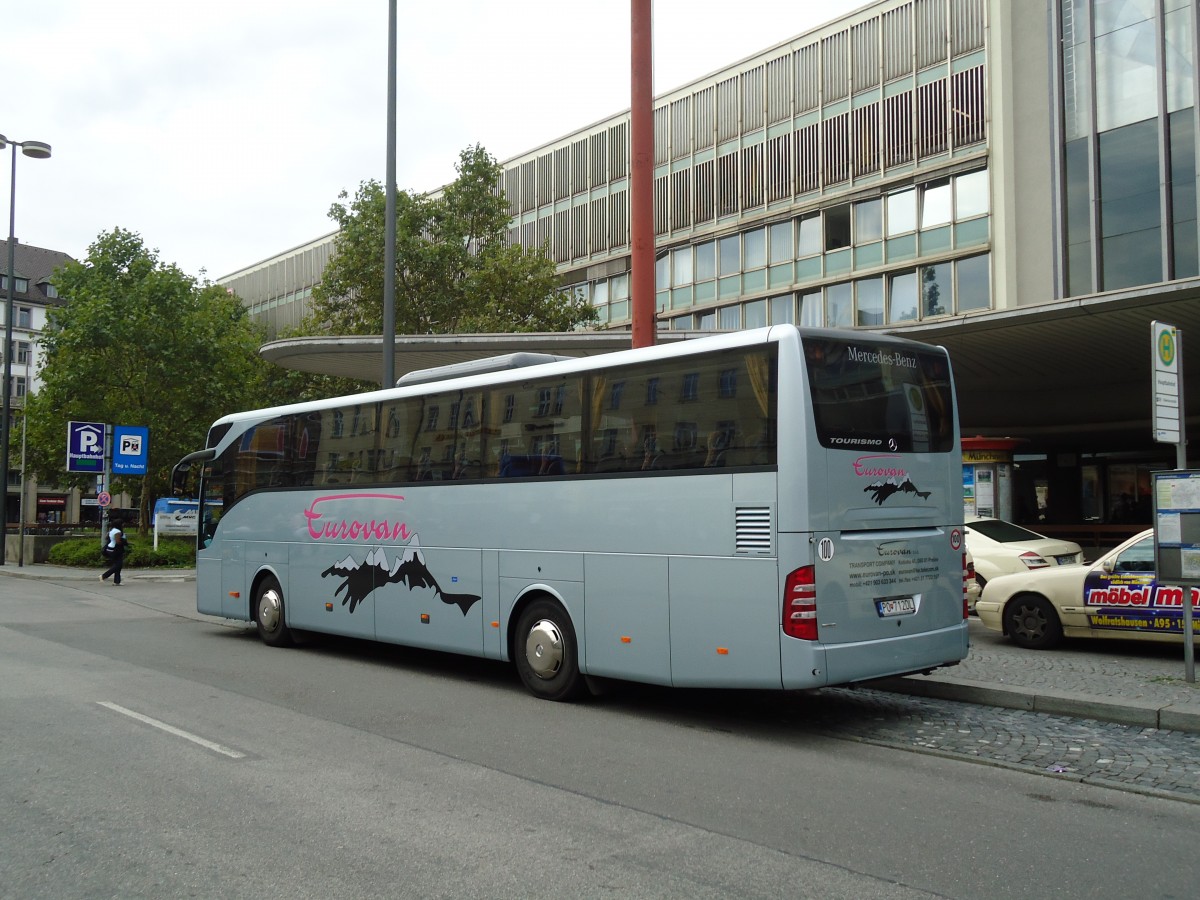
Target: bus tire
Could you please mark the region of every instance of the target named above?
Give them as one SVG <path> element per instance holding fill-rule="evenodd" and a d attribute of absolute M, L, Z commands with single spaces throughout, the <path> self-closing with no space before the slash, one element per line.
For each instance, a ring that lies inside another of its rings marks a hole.
<path fill-rule="evenodd" d="M 1006 606 L 1004 616 L 1005 629 L 1014 643 L 1021 647 L 1029 649 L 1051 649 L 1061 642 L 1063 635 L 1061 622 L 1053 606 L 1046 598 L 1033 594 L 1020 594 L 1012 599 Z"/>
<path fill-rule="evenodd" d="M 542 598 L 533 602 L 524 609 L 519 617 L 515 634 L 514 659 L 519 676 L 527 689 L 538 698 L 559 701 L 574 699 L 583 693 L 586 686 L 579 670 L 576 637 L 569 616 L 560 604 L 548 598 Z"/>
<path fill-rule="evenodd" d="M 288 647 L 294 643 L 293 635 L 286 624 L 284 599 L 280 585 L 274 577 L 266 577 L 260 584 L 255 596 L 254 617 L 260 639 L 267 645 L 275 647 Z"/>

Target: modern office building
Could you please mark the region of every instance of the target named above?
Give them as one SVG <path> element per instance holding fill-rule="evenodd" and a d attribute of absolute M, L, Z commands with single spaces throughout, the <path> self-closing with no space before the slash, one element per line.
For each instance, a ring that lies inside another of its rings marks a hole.
<path fill-rule="evenodd" d="M 660 330 L 686 333 L 788 322 L 892 331 L 949 347 L 958 374 L 964 435 L 981 435 L 968 455 L 1001 499 L 987 504 L 972 484 L 967 508 L 1019 519 L 1119 524 L 1147 522 L 1152 471 L 1176 465 L 1176 446 L 1155 442 L 1152 434 L 1151 323 L 1157 319 L 1200 334 L 1200 239 L 1197 232 L 1197 0 L 882 0 L 654 98 L 656 313 Z M 512 216 L 510 241 L 547 246 L 565 285 L 591 299 L 606 330 L 630 325 L 630 129 L 628 109 L 504 162 L 501 182 Z M 337 236 L 329 235 L 220 279 L 273 329 L 298 321 Z M 319 366 L 320 339 L 271 345 L 263 352 L 286 365 Z M 1184 396 L 1200 390 L 1185 361 Z"/>

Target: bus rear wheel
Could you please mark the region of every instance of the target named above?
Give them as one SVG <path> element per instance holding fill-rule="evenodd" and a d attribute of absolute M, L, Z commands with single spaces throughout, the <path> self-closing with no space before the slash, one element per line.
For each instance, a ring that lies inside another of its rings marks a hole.
<path fill-rule="evenodd" d="M 556 701 L 573 699 L 581 695 L 585 688 L 585 682 L 579 671 L 576 637 L 568 615 L 561 605 L 551 599 L 540 599 L 527 606 L 519 617 L 515 634 L 514 659 L 519 676 L 527 689 L 538 698 Z"/>
<path fill-rule="evenodd" d="M 278 582 L 274 577 L 268 577 L 262 581 L 255 598 L 254 614 L 259 636 L 265 644 L 275 647 L 286 647 L 293 645 L 293 636 L 285 621 L 285 608 L 283 594 Z"/>

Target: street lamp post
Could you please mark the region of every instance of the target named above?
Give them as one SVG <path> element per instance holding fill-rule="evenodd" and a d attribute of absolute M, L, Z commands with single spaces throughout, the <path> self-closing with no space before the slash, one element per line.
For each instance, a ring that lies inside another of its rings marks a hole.
<path fill-rule="evenodd" d="M 0 424 L 0 487 L 3 499 L 0 511 L 3 521 L 0 525 L 0 566 L 6 562 L 7 512 L 9 474 L 9 449 L 11 402 L 11 372 L 13 301 L 16 286 L 15 275 L 15 209 L 16 151 L 19 146 L 24 155 L 39 160 L 51 157 L 51 148 L 49 144 L 38 141 L 13 141 L 0 134 L 0 151 L 11 144 L 12 150 L 10 193 L 10 205 L 5 316 L 5 337 L 3 349 L 3 409 Z"/>

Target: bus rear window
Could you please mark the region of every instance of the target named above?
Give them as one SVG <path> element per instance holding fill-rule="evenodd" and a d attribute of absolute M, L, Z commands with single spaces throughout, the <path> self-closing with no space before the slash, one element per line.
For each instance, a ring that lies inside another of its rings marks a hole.
<path fill-rule="evenodd" d="M 822 446 L 835 449 L 880 449 L 895 452 L 949 452 L 954 448 L 954 410 L 948 361 L 945 353 L 932 347 L 926 352 L 883 342 L 816 336 L 805 338 L 803 342 L 815 422 L 815 431 Z"/>

